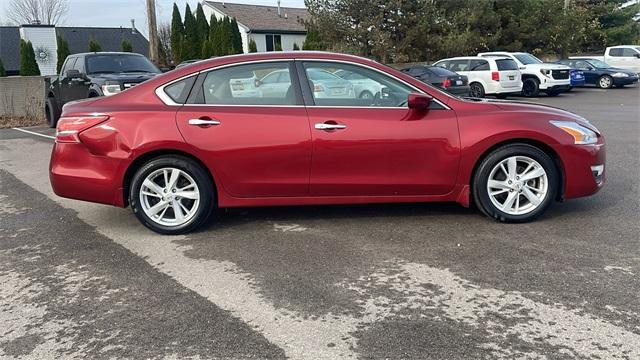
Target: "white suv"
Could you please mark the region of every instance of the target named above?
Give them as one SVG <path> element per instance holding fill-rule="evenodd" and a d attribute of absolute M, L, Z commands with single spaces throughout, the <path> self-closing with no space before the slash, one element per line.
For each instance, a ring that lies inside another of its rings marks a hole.
<path fill-rule="evenodd" d="M 570 68 L 564 65 L 553 64 L 545 63 L 536 57 L 528 53 L 520 52 L 488 52 L 478 54 L 478 56 L 487 58 L 496 57 L 507 57 L 513 60 L 517 63 L 522 74 L 523 87 L 522 90 L 522 95 L 529 97 L 533 97 L 538 96 L 539 92 L 543 91 L 549 96 L 555 96 L 562 92 L 570 90 Z"/>
<path fill-rule="evenodd" d="M 470 92 L 470 97 L 483 98 L 486 94 L 504 98 L 510 94 L 517 94 L 521 92 L 523 84 L 521 80 L 521 74 L 516 63 L 511 59 L 504 57 L 500 58 L 464 57 L 457 57 L 440 60 L 432 65 L 442 67 L 468 77 Z"/>

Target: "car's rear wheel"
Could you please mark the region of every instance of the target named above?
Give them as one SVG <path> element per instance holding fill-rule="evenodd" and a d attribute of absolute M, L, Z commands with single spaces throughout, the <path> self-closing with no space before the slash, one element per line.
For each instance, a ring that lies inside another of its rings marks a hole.
<path fill-rule="evenodd" d="M 59 119 L 60 115 L 57 108 L 54 98 L 49 97 L 46 101 L 45 106 L 45 115 L 48 126 L 52 128 L 55 128 Z"/>
<path fill-rule="evenodd" d="M 525 222 L 534 220 L 546 211 L 557 196 L 559 184 L 559 174 L 554 162 L 547 154 L 538 148 L 525 144 L 511 144 L 497 149 L 484 158 L 475 173 L 473 185 L 473 194 L 476 205 L 486 214 L 502 222 Z"/>
<path fill-rule="evenodd" d="M 182 156 L 171 155 L 152 159 L 141 167 L 134 176 L 130 187 L 129 202 L 136 216 L 145 226 L 158 233 L 171 235 L 188 233 L 203 225 L 208 219 L 214 207 L 214 186 L 207 172 L 197 162 Z"/>
<path fill-rule="evenodd" d="M 479 83 L 473 83 L 471 84 L 470 85 L 470 96 L 474 98 L 484 98 L 485 94 L 485 91 L 483 86 Z"/>
<path fill-rule="evenodd" d="M 523 81 L 522 95 L 526 97 L 533 97 L 538 96 L 539 92 L 539 81 L 533 78 L 528 78 L 524 80 Z"/>
<path fill-rule="evenodd" d="M 602 75 L 604 76 L 599 77 L 597 82 L 597 86 L 600 88 L 607 89 L 611 88 L 613 85 L 613 81 L 612 77 L 607 75 Z"/>

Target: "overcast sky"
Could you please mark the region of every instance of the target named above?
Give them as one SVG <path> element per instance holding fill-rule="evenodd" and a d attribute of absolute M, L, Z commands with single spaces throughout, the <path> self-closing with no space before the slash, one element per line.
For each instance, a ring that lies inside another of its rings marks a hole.
<path fill-rule="evenodd" d="M 68 0 L 69 6 L 69 11 L 61 26 L 129 27 L 131 18 L 135 19 L 137 28 L 147 36 L 146 11 L 146 0 Z M 158 23 L 170 22 L 173 2 L 177 3 L 183 16 L 185 5 L 187 1 L 194 10 L 199 0 L 156 0 Z M 6 9 L 13 0 L 0 0 L 0 25 L 7 24 Z M 238 3 L 268 5 L 276 6 L 276 0 L 235 0 L 228 3 Z M 281 0 L 281 6 L 288 7 L 304 7 L 304 0 Z"/>

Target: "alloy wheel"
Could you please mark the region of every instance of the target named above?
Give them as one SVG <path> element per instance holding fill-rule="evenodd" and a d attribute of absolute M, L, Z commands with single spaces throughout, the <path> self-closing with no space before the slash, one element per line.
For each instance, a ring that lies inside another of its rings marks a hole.
<path fill-rule="evenodd" d="M 537 161 L 525 156 L 511 156 L 499 162 L 490 172 L 487 184 L 487 190 L 491 201 L 496 208 L 505 213 L 511 215 L 525 215 L 537 209 L 544 201 L 548 193 L 549 185 L 548 177 L 546 171 Z"/>
<path fill-rule="evenodd" d="M 196 215 L 200 201 L 200 192 L 195 181 L 189 174 L 182 170 L 175 168 L 161 168 L 148 175 L 142 183 L 140 190 L 140 203 L 144 212 L 151 220 L 160 225 L 173 227 L 182 225 L 190 221 Z"/>
<path fill-rule="evenodd" d="M 600 78 L 599 82 L 599 86 L 602 88 L 610 88 L 612 85 L 612 80 L 611 78 L 607 76 L 604 76 Z"/>

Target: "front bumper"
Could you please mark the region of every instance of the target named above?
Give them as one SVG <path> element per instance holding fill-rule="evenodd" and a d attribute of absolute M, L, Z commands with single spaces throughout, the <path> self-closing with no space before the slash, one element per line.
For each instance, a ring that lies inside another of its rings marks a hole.
<path fill-rule="evenodd" d="M 547 77 L 542 77 L 539 86 L 540 90 L 546 91 L 551 90 L 557 91 L 568 90 L 571 85 L 571 82 L 569 78 L 565 79 L 560 79 L 560 80 Z"/>
<path fill-rule="evenodd" d="M 560 155 L 564 174 L 564 199 L 570 199 L 592 195 L 598 192 L 602 187 L 606 180 L 606 150 L 604 140 L 602 136 L 597 144 L 589 145 L 557 145 L 555 148 L 556 152 Z"/>
<path fill-rule="evenodd" d="M 626 85 L 630 85 L 638 82 L 640 77 L 636 76 L 631 76 L 629 77 L 623 78 L 613 77 L 613 82 L 614 86 Z"/>

